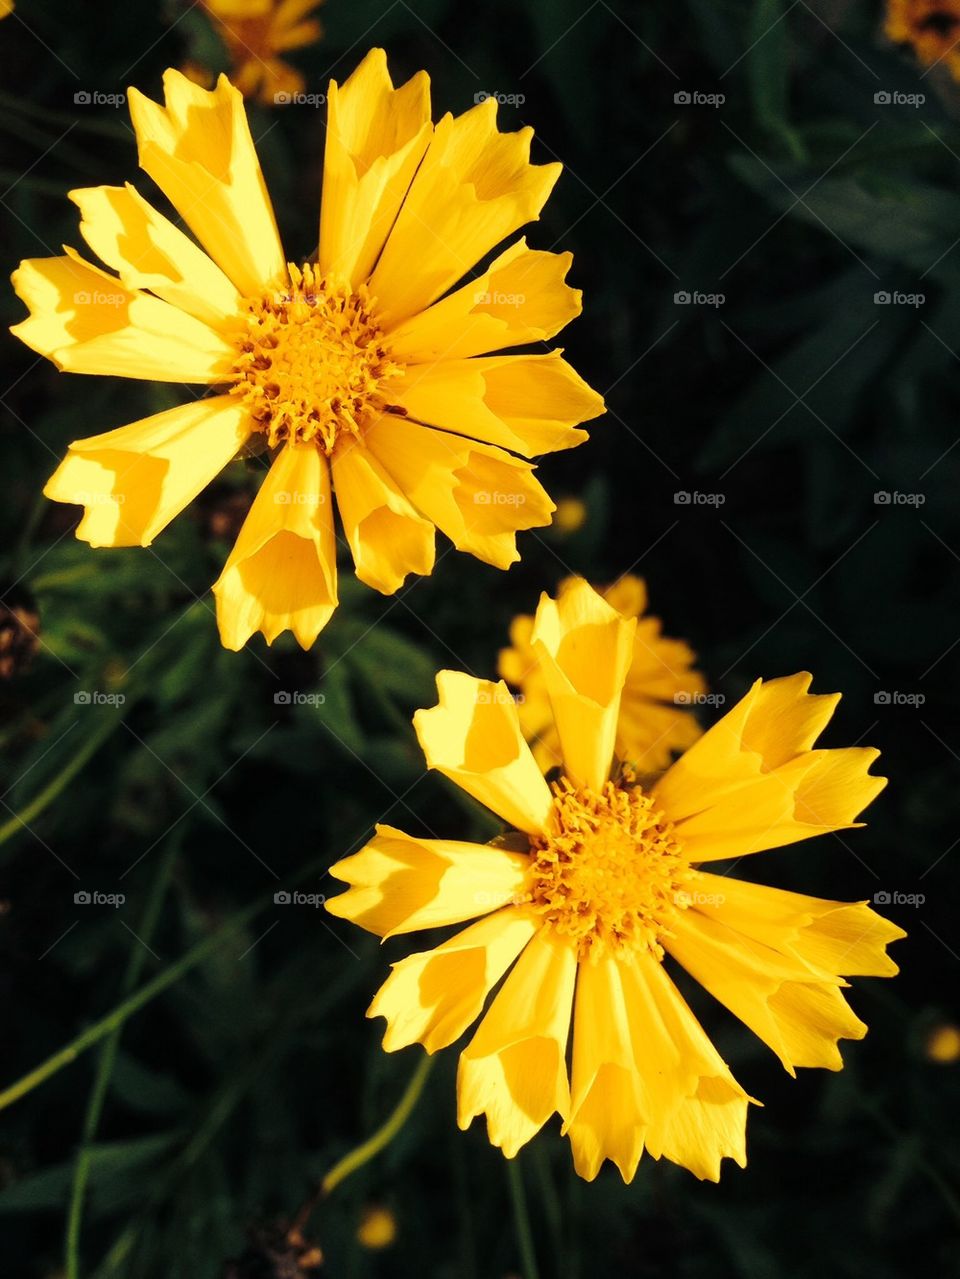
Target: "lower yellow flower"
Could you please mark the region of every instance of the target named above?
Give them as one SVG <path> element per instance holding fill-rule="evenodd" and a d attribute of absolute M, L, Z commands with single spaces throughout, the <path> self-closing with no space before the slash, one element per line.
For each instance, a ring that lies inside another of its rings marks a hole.
<path fill-rule="evenodd" d="M 439 706 L 418 713 L 414 722 L 427 762 L 501 817 L 514 832 L 490 845 L 415 838 L 385 826 L 364 849 L 330 868 L 350 889 L 327 902 L 328 910 L 382 937 L 476 920 L 445 943 L 397 962 L 368 1012 L 387 1021 L 384 1047 L 390 1052 L 419 1041 L 431 1053 L 452 1043 L 483 1016 L 459 1060 L 458 1119 L 461 1128 L 485 1113 L 490 1140 L 511 1158 L 554 1113 L 560 1113 L 579 1174 L 591 1180 L 608 1158 L 630 1182 L 644 1149 L 716 1181 L 724 1156 L 745 1165 L 746 1096 L 666 972 L 665 956 L 676 961 L 774 1051 L 790 1074 L 799 1066 L 842 1067 L 837 1041 L 867 1032 L 843 998 L 844 975 L 894 975 L 885 945 L 904 933 L 863 904 L 821 900 L 713 873 L 703 867 L 855 825 L 857 816 L 886 783 L 867 772 L 878 753 L 868 748 L 813 750 L 839 698 L 808 695 L 809 674 L 756 683 L 740 702 L 649 787 L 613 760 L 619 702 L 633 656 L 637 621 L 625 618 L 581 580 L 556 600 L 542 597 L 532 636 L 554 713 L 563 755 L 563 776 L 549 787 L 523 737 L 515 702 L 505 686 L 448 670 L 438 674 Z"/>
<path fill-rule="evenodd" d="M 625 619 L 637 618 L 632 661 L 621 692 L 617 753 L 641 774 L 664 769 L 675 753 L 692 745 L 702 731 L 691 708 L 706 689 L 704 677 L 692 667 L 697 657 L 686 643 L 662 636 L 660 619 L 646 615 L 647 589 L 642 578 L 627 574 L 601 593 Z M 501 677 L 519 690 L 518 709 L 522 731 L 544 773 L 561 764 L 561 749 L 545 680 L 532 641 L 534 618 L 528 614 L 515 617 L 510 628 L 511 647 L 500 651 L 498 670 Z M 559 585 L 562 593 L 578 580 L 570 577 Z"/>
<path fill-rule="evenodd" d="M 960 0 L 888 0 L 883 33 L 894 43 L 910 45 L 921 64 L 928 66 L 943 62 L 954 79 L 960 79 Z"/>

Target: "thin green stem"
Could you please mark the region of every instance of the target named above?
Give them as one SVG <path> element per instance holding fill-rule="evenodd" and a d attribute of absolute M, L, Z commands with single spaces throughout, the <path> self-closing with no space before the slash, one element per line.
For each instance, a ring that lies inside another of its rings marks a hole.
<path fill-rule="evenodd" d="M 81 1142 L 76 1161 L 67 1218 L 64 1262 L 67 1279 L 80 1279 L 80 1240 L 84 1202 L 91 1164 L 90 1145 L 95 1139 L 115 1066 L 123 1027 L 122 1023 L 112 1031 L 101 1049 L 94 1080 L 83 1123 Z M 178 833 L 171 842 L 159 865 L 138 932 L 138 943 L 131 953 L 122 985 L 123 993 L 129 993 L 139 980 L 156 926 L 173 864 L 180 844 L 180 837 Z"/>
<path fill-rule="evenodd" d="M 507 1175 L 513 1207 L 518 1247 L 520 1252 L 521 1266 L 524 1279 L 539 1279 L 531 1229 L 522 1177 L 516 1157 L 507 1161 Z"/>
<path fill-rule="evenodd" d="M 256 916 L 272 899 L 272 892 L 237 913 L 207 938 L 193 947 L 177 961 L 72 1040 L 63 1048 L 0 1093 L 0 1111 L 13 1104 L 79 1057 L 82 1053 L 99 1042 L 187 973 L 205 960 Z M 321 870 L 325 870 L 329 859 L 325 857 L 307 865 L 289 881 L 294 886 Z"/>
<path fill-rule="evenodd" d="M 98 728 L 91 733 L 59 774 L 55 777 L 19 812 L 14 814 L 0 826 L 0 846 L 21 830 L 27 829 L 32 821 L 38 816 L 59 796 L 88 761 L 119 725 L 120 717 L 105 717 Z"/>
<path fill-rule="evenodd" d="M 399 1103 L 384 1124 L 369 1138 L 351 1151 L 334 1165 L 323 1178 L 320 1187 L 320 1197 L 327 1196 L 350 1175 L 372 1159 L 392 1141 L 401 1130 L 415 1107 L 434 1064 L 434 1058 L 425 1054 L 413 1074 Z M 310 1201 L 307 1219 L 316 1203 Z"/>

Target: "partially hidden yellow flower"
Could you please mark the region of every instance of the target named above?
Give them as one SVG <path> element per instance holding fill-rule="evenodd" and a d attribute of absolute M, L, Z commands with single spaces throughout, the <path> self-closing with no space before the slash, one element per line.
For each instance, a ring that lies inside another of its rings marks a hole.
<path fill-rule="evenodd" d="M 302 75 L 278 55 L 317 42 L 323 34 L 322 24 L 312 14 L 323 0 L 200 0 L 231 58 L 231 79 L 244 96 L 268 105 L 287 103 L 305 88 Z"/>
<path fill-rule="evenodd" d="M 887 0 L 884 33 L 891 42 L 910 46 L 921 63 L 929 67 L 942 61 L 954 79 L 960 79 L 960 0 Z"/>
<path fill-rule="evenodd" d="M 692 667 L 697 657 L 686 643 L 662 636 L 660 619 L 647 615 L 647 588 L 642 578 L 626 574 L 600 593 L 625 619 L 637 618 L 632 658 L 621 693 L 616 751 L 619 758 L 628 762 L 640 774 L 662 770 L 670 761 L 674 753 L 690 746 L 702 732 L 692 708 L 707 689 L 703 675 Z M 561 750 L 546 680 L 533 643 L 534 617 L 519 614 L 510 625 L 511 647 L 501 650 L 497 673 L 517 689 L 520 726 L 543 772 L 561 764 Z M 561 594 L 575 585 L 578 579 L 571 577 L 560 583 Z"/>
<path fill-rule="evenodd" d="M 237 650 L 258 630 L 271 642 L 289 628 L 303 647 L 310 646 L 338 604 L 333 494 L 359 579 L 386 594 L 395 592 L 409 573 L 432 573 L 436 527 L 458 548 L 502 569 L 517 561 L 516 531 L 548 524 L 554 507 L 526 459 L 578 445 L 587 434 L 577 426 L 603 412 L 603 403 L 556 350 L 545 353 L 495 353 L 548 339 L 580 312 L 580 293 L 564 283 L 572 255 L 532 250 L 522 238 L 503 251 L 474 279 L 455 288 L 477 262 L 541 212 L 562 166 L 530 164 L 531 129 L 499 133 L 494 99 L 431 124 L 428 77 L 422 72 L 395 90 L 383 50 L 373 50 L 343 86 L 330 83 L 318 259 L 299 266 L 287 263 L 238 90 L 223 76 L 210 92 L 168 70 L 163 107 L 131 88 L 129 99 L 141 164 L 186 223 L 203 249 L 129 186 L 76 189 L 81 235 L 115 276 L 76 254 L 22 262 L 13 282 L 32 313 L 12 331 L 63 370 L 207 386 L 215 393 L 98 436 L 77 440 L 45 488 L 46 496 L 86 508 L 76 535 L 94 546 L 148 545 L 240 451 L 260 453 L 268 472 L 214 590 L 222 642 Z"/>
<path fill-rule="evenodd" d="M 0 0 L 0 20 L 10 15 L 14 10 L 14 0 Z"/>
<path fill-rule="evenodd" d="M 843 999 L 844 976 L 895 974 L 884 946 L 904 933 L 862 902 L 847 904 L 775 889 L 709 870 L 710 865 L 849 827 L 886 782 L 867 772 L 878 752 L 867 748 L 813 749 L 839 698 L 809 695 L 809 674 L 756 682 L 745 696 L 654 783 L 642 785 L 614 760 L 618 705 L 632 658 L 635 626 L 581 580 L 555 600 L 542 597 L 533 634 L 563 749 L 564 775 L 549 787 L 522 736 L 516 706 L 506 687 L 449 670 L 438 674 L 439 706 L 417 713 L 414 723 L 428 763 L 502 818 L 513 833 L 486 845 L 415 837 L 381 826 L 368 846 L 330 868 L 350 889 L 326 902 L 328 911 L 383 937 L 477 920 L 448 940 L 396 963 L 367 1013 L 387 1019 L 384 1048 L 391 1052 L 418 1041 L 431 1053 L 451 1044 L 482 1016 L 458 1063 L 458 1120 L 462 1129 L 485 1113 L 490 1141 L 511 1158 L 555 1112 L 561 1116 L 579 1174 L 591 1180 L 608 1158 L 629 1182 L 645 1149 L 716 1181 L 724 1156 L 744 1166 L 747 1095 L 724 1063 L 669 975 L 664 959 L 674 960 L 772 1049 L 791 1076 L 797 1067 L 842 1068 L 838 1039 L 860 1039 L 867 1030 Z"/>

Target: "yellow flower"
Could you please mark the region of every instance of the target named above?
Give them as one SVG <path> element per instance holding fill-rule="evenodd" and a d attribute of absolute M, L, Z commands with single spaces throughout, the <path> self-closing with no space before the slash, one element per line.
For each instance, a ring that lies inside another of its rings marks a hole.
<path fill-rule="evenodd" d="M 14 0 L 0 0 L 0 20 L 10 15 L 14 9 Z"/>
<path fill-rule="evenodd" d="M 494 99 L 432 125 L 426 73 L 394 90 L 382 50 L 373 50 L 344 85 L 330 84 L 318 261 L 287 264 L 239 93 L 224 77 L 208 92 L 173 70 L 165 73 L 166 106 L 129 91 L 141 165 L 188 225 L 203 249 L 129 186 L 76 189 L 81 235 L 115 276 L 76 254 L 22 262 L 13 282 L 32 313 L 12 331 L 66 371 L 205 385 L 217 393 L 98 436 L 77 441 L 44 490 L 50 498 L 86 507 L 77 535 L 94 546 L 148 545 L 241 450 L 260 452 L 270 468 L 214 591 L 222 642 L 235 650 L 261 630 L 269 643 L 288 628 L 305 648 L 312 644 L 338 604 L 332 491 L 359 579 L 384 593 L 394 593 L 409 573 L 432 573 L 436 527 L 460 549 L 502 569 L 517 561 L 516 532 L 549 523 L 553 504 L 533 475 L 533 456 L 578 445 L 587 435 L 576 426 L 602 412 L 603 403 L 558 352 L 496 355 L 496 351 L 549 339 L 580 311 L 580 293 L 564 283 L 572 255 L 530 250 L 522 238 L 495 257 L 479 276 L 456 288 L 471 266 L 541 212 L 561 167 L 529 163 L 531 132 L 499 133 Z"/>
<path fill-rule="evenodd" d="M 395 1216 L 389 1208 L 379 1205 L 370 1205 L 365 1209 L 356 1233 L 357 1241 L 366 1249 L 377 1251 L 390 1247 L 395 1241 L 397 1233 L 397 1224 Z"/>
<path fill-rule="evenodd" d="M 684 642 L 663 637 L 659 618 L 644 615 L 647 605 L 646 585 L 641 578 L 626 574 L 601 594 L 626 619 L 637 618 L 632 659 L 621 694 L 616 754 L 641 774 L 664 769 L 675 752 L 691 746 L 702 731 L 691 710 L 696 698 L 706 692 L 705 678 L 692 667 L 697 657 Z M 562 764 L 559 738 L 553 717 L 546 680 L 532 642 L 534 617 L 520 614 L 510 626 L 511 647 L 500 651 L 498 670 L 501 677 L 519 690 L 518 708 L 521 727 L 543 772 Z M 568 578 L 559 585 L 561 594 L 576 583 L 577 578 Z"/>
<path fill-rule="evenodd" d="M 310 15 L 323 0 L 201 0 L 231 58 L 233 82 L 245 97 L 254 98 L 266 105 L 289 102 L 294 95 L 304 90 L 304 80 L 300 73 L 277 55 L 316 42 L 323 34 L 322 24 Z"/>
<path fill-rule="evenodd" d="M 431 1053 L 454 1042 L 482 1015 L 478 1029 L 461 1054 L 458 1079 L 459 1126 L 486 1113 L 489 1139 L 511 1158 L 556 1111 L 570 1140 L 578 1173 L 591 1180 L 609 1158 L 629 1182 L 645 1149 L 716 1181 L 723 1156 L 745 1165 L 746 1096 L 668 975 L 663 959 L 668 954 L 772 1049 L 792 1076 L 798 1066 L 842 1067 L 837 1039 L 862 1037 L 867 1029 L 843 999 L 844 975 L 891 975 L 897 971 L 883 947 L 904 933 L 862 903 L 845 904 L 769 888 L 707 869 L 716 860 L 741 857 L 856 824 L 856 817 L 886 784 L 867 772 L 878 752 L 866 748 L 813 749 L 839 698 L 808 695 L 809 674 L 755 683 L 745 697 L 648 788 L 628 769 L 612 768 L 619 699 L 632 660 L 635 626 L 581 580 L 554 599 L 542 597 L 533 634 L 563 748 L 564 776 L 550 788 L 522 737 L 516 706 L 506 687 L 448 670 L 438 675 L 439 704 L 413 720 L 428 763 L 502 818 L 514 833 L 488 845 L 412 837 L 385 826 L 362 851 L 335 864 L 330 871 L 352 887 L 326 903 L 330 912 L 384 937 L 477 920 L 442 944 L 398 962 L 367 1013 L 387 1018 L 384 1048 L 390 1052 L 419 1041 Z M 485 1013 L 486 996 L 505 978 Z M 572 1071 L 566 1068 L 572 1023 Z"/>
<path fill-rule="evenodd" d="M 960 1028 L 952 1024 L 942 1024 L 933 1028 L 927 1037 L 925 1046 L 928 1059 L 933 1062 L 940 1064 L 950 1064 L 960 1061 Z"/>
<path fill-rule="evenodd" d="M 892 42 L 911 46 L 920 62 L 927 67 L 942 61 L 954 79 L 960 79 L 960 0 L 887 0 L 884 33 Z"/>

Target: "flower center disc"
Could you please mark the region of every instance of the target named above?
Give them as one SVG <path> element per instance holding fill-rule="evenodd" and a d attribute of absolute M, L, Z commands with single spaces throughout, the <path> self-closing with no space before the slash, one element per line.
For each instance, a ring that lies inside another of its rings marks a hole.
<path fill-rule="evenodd" d="M 608 781 L 599 793 L 573 786 L 566 778 L 554 784 L 554 826 L 550 834 L 532 839 L 529 881 L 532 904 L 550 926 L 576 943 L 579 958 L 596 957 L 601 951 L 650 950 L 660 959 L 664 951 L 657 938 L 668 931 L 670 918 L 690 901 L 685 886 L 695 874 L 684 857 L 673 828 L 628 772 L 616 783 Z"/>
<path fill-rule="evenodd" d="M 382 384 L 400 371 L 387 352 L 380 329 L 372 317 L 366 291 L 351 292 L 329 284 L 310 263 L 300 268 L 288 263 L 289 286 L 246 301 L 247 323 L 237 342 L 238 356 L 233 368 L 233 392 L 243 397 L 250 413 L 272 448 L 289 441 L 302 442 L 314 441 L 328 456 L 343 431 L 359 439 L 364 412 L 386 408 L 381 392 Z"/>

